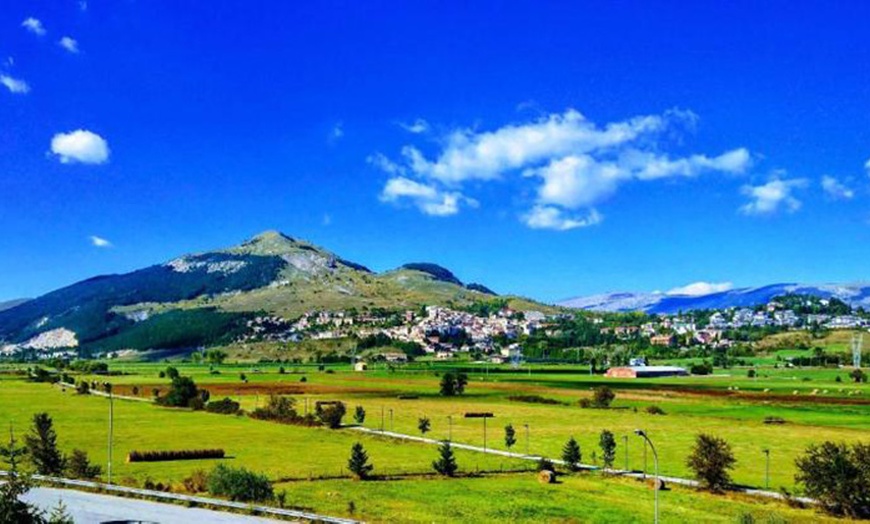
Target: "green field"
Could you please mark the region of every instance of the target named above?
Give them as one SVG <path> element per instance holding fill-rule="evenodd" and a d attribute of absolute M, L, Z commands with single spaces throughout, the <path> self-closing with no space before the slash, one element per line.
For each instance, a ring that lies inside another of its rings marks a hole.
<path fill-rule="evenodd" d="M 504 450 L 503 426 L 513 424 L 519 440 L 512 450 L 557 458 L 565 441 L 573 435 L 581 445 L 584 463 L 594 463 L 600 430 L 612 430 L 618 442 L 616 467 L 624 467 L 626 441 L 629 469 L 643 470 L 643 445 L 632 433 L 637 427 L 646 430 L 658 449 L 662 474 L 688 477 L 685 459 L 698 432 L 717 434 L 732 444 L 738 463 L 732 475 L 736 483 L 762 488 L 765 483 L 764 448 L 771 449 L 770 487 L 794 489 L 794 460 L 809 444 L 829 440 L 853 442 L 870 439 L 870 388 L 848 382 L 847 370 L 760 367 L 758 378 L 747 378 L 745 369 L 727 370 L 728 375 L 647 380 L 608 380 L 571 366 L 539 366 L 512 372 L 506 367 L 478 366 L 470 370 L 466 395 L 447 399 L 438 395 L 439 374 L 449 369 L 443 365 L 418 364 L 393 371 L 379 369 L 358 374 L 338 364 L 319 372 L 315 366 L 285 365 L 287 374 L 279 374 L 277 365 L 221 365 L 213 375 L 207 365 L 177 364 L 178 369 L 212 392 L 212 400 L 228 395 L 241 401 L 246 410 L 263 404 L 272 389 L 292 393 L 300 412 L 317 400 L 343 400 L 350 410 L 361 404 L 368 413 L 364 426 L 375 429 L 384 428 L 416 435 L 418 418 L 426 416 L 433 422 L 430 437 L 483 445 L 483 420 L 463 418 L 464 412 L 489 411 L 496 416 L 487 422 L 487 447 Z M 565 483 L 541 487 L 531 473 L 506 473 L 532 467 L 532 462 L 460 450 L 456 456 L 463 473 L 484 472 L 484 477 L 444 480 L 431 477 L 431 463 L 437 455 L 433 445 L 401 442 L 344 429 L 305 428 L 237 417 L 157 407 L 149 402 L 115 401 L 114 481 L 139 485 L 147 479 L 176 485 L 194 469 L 210 469 L 218 460 L 126 464 L 123 457 L 131 450 L 223 447 L 230 457 L 224 461 L 266 473 L 294 505 L 330 514 L 349 515 L 351 500 L 357 516 L 369 521 L 503 521 L 507 520 L 612 521 L 648 519 L 652 494 L 636 481 L 608 478 L 592 473 L 563 477 Z M 33 413 L 46 410 L 54 417 L 63 449 L 85 448 L 96 462 L 105 465 L 108 403 L 105 398 L 76 395 L 72 390 L 28 382 L 19 376 L 0 374 L 0 419 L 9 420 L 19 434 L 25 432 Z M 713 496 L 685 488 L 662 493 L 665 521 L 732 520 L 741 512 L 751 512 L 761 519 L 770 511 L 796 521 L 819 518 L 811 510 L 795 511 L 782 504 L 746 498 Z M 108 377 L 119 394 L 129 394 L 135 385 L 141 398 L 150 397 L 152 388 L 168 385 L 158 374 L 167 364 L 113 363 L 111 369 L 125 374 Z M 396 478 L 388 481 L 349 482 L 346 463 L 351 443 L 363 442 L 378 473 Z M 577 402 L 600 384 L 610 385 L 618 395 L 611 409 L 583 409 Z M 510 401 L 509 396 L 534 394 L 563 402 L 557 406 Z M 786 419 L 783 425 L 763 424 L 768 415 Z M 644 411 L 650 405 L 660 406 L 666 415 L 650 415 Z"/>

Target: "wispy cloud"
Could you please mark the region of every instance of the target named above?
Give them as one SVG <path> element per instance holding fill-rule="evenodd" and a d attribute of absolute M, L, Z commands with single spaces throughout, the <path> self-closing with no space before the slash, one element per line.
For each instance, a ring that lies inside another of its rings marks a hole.
<path fill-rule="evenodd" d="M 848 200 L 853 198 L 855 194 L 853 190 L 835 178 L 830 176 L 822 176 L 821 185 L 825 193 L 831 198 L 839 200 Z"/>
<path fill-rule="evenodd" d="M 807 186 L 807 179 L 784 179 L 776 178 L 766 183 L 758 186 L 746 185 L 742 187 L 742 193 L 749 198 L 749 202 L 739 208 L 742 213 L 748 215 L 766 215 L 775 213 L 781 209 L 791 213 L 801 209 L 802 202 L 793 195 L 794 191 Z"/>
<path fill-rule="evenodd" d="M 420 134 L 428 132 L 430 128 L 429 123 L 425 120 L 421 118 L 417 118 L 414 122 L 410 123 L 399 123 L 400 126 L 407 131 L 413 134 Z"/>
<path fill-rule="evenodd" d="M 667 295 L 692 296 L 702 296 L 727 291 L 733 288 L 733 282 L 719 282 L 719 283 L 699 281 L 680 287 L 674 288 L 666 292 Z"/>
<path fill-rule="evenodd" d="M 64 36 L 58 41 L 58 45 L 59 45 L 70 53 L 77 54 L 79 53 L 79 49 L 78 42 L 74 39 L 68 36 Z"/>
<path fill-rule="evenodd" d="M 8 89 L 12 94 L 27 94 L 30 90 L 28 83 L 23 80 L 14 78 L 5 74 L 0 74 L 0 83 Z"/>
<path fill-rule="evenodd" d="M 564 211 L 556 207 L 550 206 L 536 205 L 527 213 L 521 217 L 522 221 L 529 227 L 533 229 L 546 229 L 562 231 L 593 226 L 599 224 L 603 221 L 603 217 L 597 210 L 592 209 L 586 217 L 577 217 L 567 216 Z"/>
<path fill-rule="evenodd" d="M 600 223 L 600 216 L 593 207 L 615 193 L 621 185 L 634 181 L 651 181 L 676 177 L 691 178 L 706 173 L 744 174 L 753 162 L 746 148 L 737 148 L 715 156 L 700 155 L 672 156 L 664 152 L 672 135 L 682 129 L 693 129 L 699 117 L 688 110 L 671 110 L 659 115 L 643 115 L 599 126 L 574 109 L 568 109 L 563 113 L 546 115 L 528 122 L 511 124 L 489 131 L 457 129 L 441 137 L 441 149 L 431 158 L 414 145 L 402 147 L 400 160 L 392 160 L 379 153 L 371 156 L 369 162 L 391 176 L 419 180 L 421 184 L 441 192 L 456 192 L 471 183 L 477 189 L 490 182 L 526 183 L 533 181 L 535 198 L 527 212 L 521 215 L 521 221 L 530 227 L 567 230 Z M 586 218 L 575 218 L 579 210 L 585 210 Z"/>
<path fill-rule="evenodd" d="M 97 236 L 93 235 L 88 238 L 94 247 L 102 248 L 106 248 L 113 247 L 113 244 L 108 240 L 104 238 Z"/>
<path fill-rule="evenodd" d="M 330 131 L 328 138 L 329 142 L 333 143 L 341 139 L 345 134 L 343 122 L 340 121 L 333 125 Z"/>
<path fill-rule="evenodd" d="M 864 165 L 866 171 L 869 177 L 870 175 L 870 159 L 868 159 Z"/>
<path fill-rule="evenodd" d="M 475 207 L 479 204 L 474 200 L 466 197 L 459 192 L 447 192 L 436 189 L 434 186 L 421 183 L 401 176 L 390 179 L 382 191 L 380 197 L 382 201 L 395 203 L 408 200 L 425 214 L 432 216 L 449 216 L 458 213 L 461 206 Z"/>
<path fill-rule="evenodd" d="M 22 22 L 21 26 L 30 32 L 36 35 L 41 36 L 45 35 L 46 31 L 41 21 L 38 19 L 31 17 L 29 17 Z"/>
<path fill-rule="evenodd" d="M 107 162 L 110 152 L 106 140 L 99 135 L 87 130 L 80 129 L 67 133 L 58 133 L 51 139 L 51 152 L 58 157 L 61 163 L 71 163 L 100 164 Z"/>

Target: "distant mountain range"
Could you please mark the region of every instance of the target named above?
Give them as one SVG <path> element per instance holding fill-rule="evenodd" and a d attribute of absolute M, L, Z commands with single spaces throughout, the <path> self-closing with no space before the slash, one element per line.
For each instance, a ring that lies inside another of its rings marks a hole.
<path fill-rule="evenodd" d="M 312 244 L 274 231 L 267 231 L 235 247 L 205 253 L 185 255 L 168 262 L 120 275 L 98 276 L 0 310 L 0 350 L 6 344 L 43 349 L 53 347 L 84 346 L 93 350 L 138 349 L 188 347 L 231 341 L 253 316 L 268 314 L 293 319 L 310 310 L 387 309 L 414 308 L 424 305 L 463 305 L 492 298 L 493 292 L 480 284 L 466 285 L 447 269 L 432 263 L 413 263 L 379 274 Z M 534 302 L 519 301 L 520 306 Z"/>
<path fill-rule="evenodd" d="M 808 285 L 804 284 L 781 283 L 758 287 L 741 288 L 701 295 L 684 295 L 660 293 L 641 293 L 619 292 L 572 298 L 562 301 L 558 305 L 579 309 L 614 312 L 642 311 L 649 313 L 664 313 L 671 314 L 683 311 L 706 309 L 722 309 L 732 307 L 750 307 L 768 302 L 775 297 L 789 293 L 813 295 L 823 298 L 835 297 L 848 303 L 854 307 L 862 306 L 870 309 L 870 283 Z"/>

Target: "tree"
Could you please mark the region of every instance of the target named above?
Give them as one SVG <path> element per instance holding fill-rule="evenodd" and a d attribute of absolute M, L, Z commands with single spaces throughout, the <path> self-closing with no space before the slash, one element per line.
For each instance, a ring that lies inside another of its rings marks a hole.
<path fill-rule="evenodd" d="M 206 359 L 208 363 L 215 365 L 219 365 L 223 363 L 227 357 L 227 353 L 221 350 L 209 350 L 206 354 Z"/>
<path fill-rule="evenodd" d="M 373 465 L 368 463 L 368 456 L 361 443 L 357 442 L 352 446 L 351 453 L 348 463 L 349 470 L 360 480 L 365 480 L 373 469 Z"/>
<path fill-rule="evenodd" d="M 175 367 L 170 366 L 166 368 L 165 372 L 165 376 L 171 380 L 175 380 L 174 379 L 179 377 L 180 375 L 178 371 Z"/>
<path fill-rule="evenodd" d="M 442 377 L 440 384 L 440 394 L 443 396 L 456 396 L 456 378 L 452 372 L 446 372 Z"/>
<path fill-rule="evenodd" d="M 699 434 L 696 438 L 695 445 L 686 463 L 702 487 L 714 492 L 720 492 L 730 485 L 731 481 L 729 470 L 733 469 L 736 460 L 730 445 L 723 439 L 707 434 Z"/>
<path fill-rule="evenodd" d="M 456 384 L 455 389 L 457 394 L 460 395 L 464 394 L 465 388 L 468 382 L 468 378 L 465 373 L 459 372 L 456 376 Z"/>
<path fill-rule="evenodd" d="M 581 449 L 574 437 L 571 437 L 564 446 L 562 452 L 562 459 L 565 463 L 566 467 L 571 471 L 577 471 L 579 464 L 582 459 Z"/>
<path fill-rule="evenodd" d="M 541 457 L 536 464 L 537 471 L 555 471 L 555 467 L 551 460 L 544 457 Z"/>
<path fill-rule="evenodd" d="M 505 434 L 504 436 L 504 440 L 506 447 L 510 450 L 517 442 L 515 430 L 511 424 L 508 424 L 504 429 Z"/>
<path fill-rule="evenodd" d="M 8 446 L 0 446 L 0 456 L 6 465 L 3 469 L 7 471 L 4 481 L 0 486 L 0 522 L 22 524 L 39 523 L 43 522 L 41 512 L 37 509 L 22 501 L 20 497 L 27 493 L 32 486 L 32 481 L 29 476 L 18 471 L 19 458 L 27 452 L 25 447 L 19 447 L 10 428 L 10 437 Z"/>
<path fill-rule="evenodd" d="M 199 392 L 192 378 L 184 376 L 176 376 L 172 381 L 169 392 L 164 396 L 159 398 L 158 401 L 161 405 L 175 407 L 191 407 L 192 403 L 199 397 Z"/>
<path fill-rule="evenodd" d="M 346 412 L 346 406 L 341 402 L 329 403 L 331 404 L 322 405 L 318 404 L 316 408 L 316 414 L 322 423 L 331 429 L 338 429 L 341 425 L 341 421 Z"/>
<path fill-rule="evenodd" d="M 365 409 L 361 406 L 357 405 L 355 409 L 354 416 L 354 422 L 360 425 L 364 423 L 366 415 Z"/>
<path fill-rule="evenodd" d="M 38 474 L 53 476 L 61 475 L 65 467 L 65 459 L 57 447 L 57 436 L 53 426 L 53 421 L 48 414 L 43 412 L 33 415 L 31 433 L 25 437 L 25 443 L 30 459 Z"/>
<path fill-rule="evenodd" d="M 861 369 L 855 368 L 849 375 L 855 383 L 867 382 L 867 375 Z"/>
<path fill-rule="evenodd" d="M 429 418 L 423 417 L 418 419 L 418 424 L 417 426 L 420 431 L 423 436 L 430 430 L 431 424 Z"/>
<path fill-rule="evenodd" d="M 870 492 L 867 488 L 870 483 L 870 443 L 856 443 L 850 447 L 846 444 L 827 441 L 820 445 L 811 445 L 804 454 L 796 459 L 797 472 L 794 481 L 804 485 L 807 495 L 818 500 L 828 512 L 837 515 L 844 515 L 850 518 L 857 519 L 870 517 Z"/>
<path fill-rule="evenodd" d="M 53 507 L 46 524 L 76 524 L 67 511 L 67 508 L 63 501 L 59 499 L 57 505 Z"/>
<path fill-rule="evenodd" d="M 101 473 L 101 467 L 98 465 L 92 465 L 86 452 L 79 449 L 74 449 L 69 457 L 67 464 L 67 474 L 71 477 L 77 479 L 92 480 L 97 478 Z"/>
<path fill-rule="evenodd" d="M 615 398 L 615 394 L 608 386 L 599 386 L 594 389 L 593 396 L 593 405 L 597 408 L 608 408 Z"/>
<path fill-rule="evenodd" d="M 616 454 L 616 449 L 617 445 L 613 433 L 608 430 L 604 430 L 600 433 L 599 444 L 602 451 L 602 459 L 605 469 L 612 469 Z"/>
<path fill-rule="evenodd" d="M 438 473 L 444 476 L 452 477 L 456 474 L 458 467 L 451 447 L 449 441 L 444 441 L 439 448 L 439 459 L 432 463 L 433 469 Z"/>

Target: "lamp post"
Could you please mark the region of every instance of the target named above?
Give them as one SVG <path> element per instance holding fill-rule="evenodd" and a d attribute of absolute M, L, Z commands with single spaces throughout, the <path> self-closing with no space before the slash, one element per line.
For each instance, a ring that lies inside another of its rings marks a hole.
<path fill-rule="evenodd" d="M 393 409 L 391 408 L 389 409 L 390 421 L 390 427 L 392 433 L 394 429 L 393 422 Z"/>
<path fill-rule="evenodd" d="M 484 453 L 486 453 L 487 449 L 487 418 L 485 415 L 483 418 L 483 445 Z"/>
<path fill-rule="evenodd" d="M 765 489 L 769 489 L 769 477 L 770 455 L 770 449 L 766 448 L 762 450 L 766 457 L 765 480 Z"/>
<path fill-rule="evenodd" d="M 654 490 L 654 520 L 655 524 L 658 524 L 658 495 L 659 487 L 658 464 L 657 453 L 653 444 L 645 432 L 640 429 L 636 429 L 634 433 L 645 440 L 649 445 L 652 450 L 654 459 L 654 469 L 655 473 Z"/>
<path fill-rule="evenodd" d="M 108 483 L 112 484 L 112 464 L 113 430 L 113 396 L 111 386 L 109 388 L 109 420 L 108 443 L 108 454 L 107 475 Z"/>
<path fill-rule="evenodd" d="M 383 434 L 385 428 L 384 424 L 385 410 L 384 406 L 382 406 L 381 411 L 381 421 L 380 430 Z"/>
<path fill-rule="evenodd" d="M 629 470 L 628 446 L 628 435 L 623 436 L 625 452 L 624 450 L 625 461 L 625 465 L 624 470 L 627 471 Z"/>
<path fill-rule="evenodd" d="M 449 427 L 448 432 L 448 441 L 452 443 L 452 415 L 448 415 L 448 423 Z"/>

